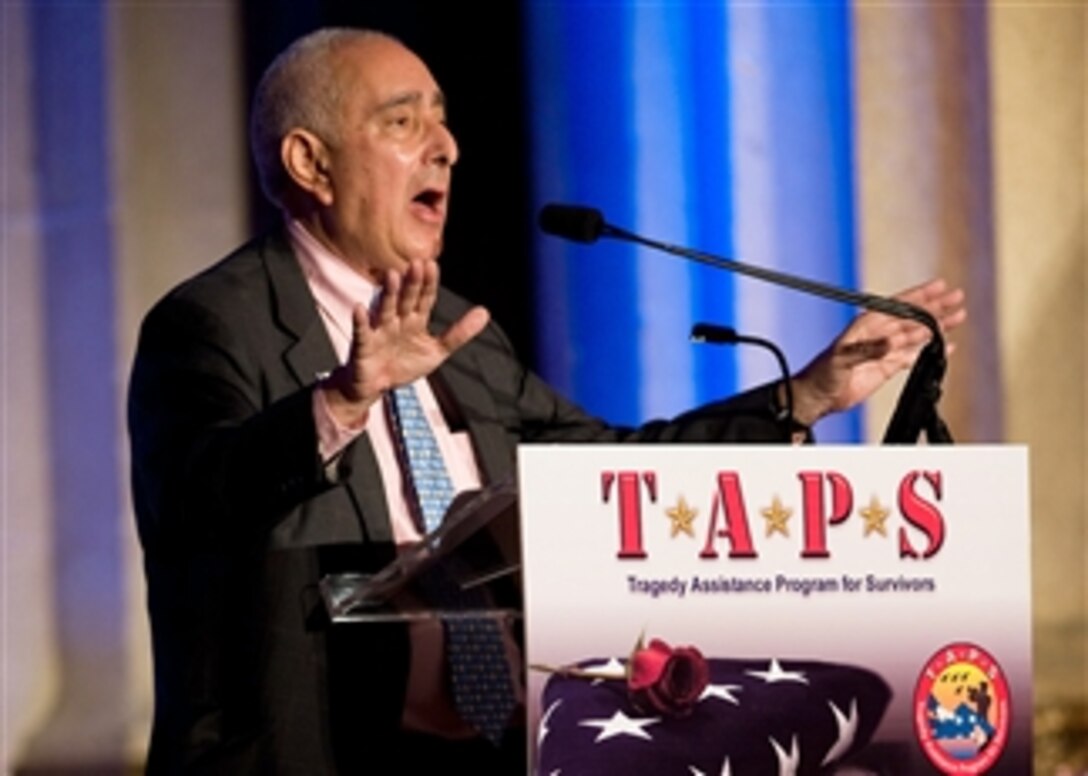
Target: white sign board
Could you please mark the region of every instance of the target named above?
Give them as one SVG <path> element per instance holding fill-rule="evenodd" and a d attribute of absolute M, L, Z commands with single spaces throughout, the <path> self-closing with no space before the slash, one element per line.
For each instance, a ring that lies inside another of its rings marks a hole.
<path fill-rule="evenodd" d="M 640 635 L 698 649 L 710 667 L 709 690 L 679 714 L 633 701 L 623 679 L 601 681 L 530 670 L 528 700 L 533 759 L 542 773 L 808 773 L 839 764 L 897 773 L 1025 773 L 1030 771 L 1031 699 L 1029 520 L 1026 449 L 1015 447 L 814 447 L 615 445 L 521 446 L 519 453 L 527 654 L 529 664 L 620 672 Z"/>

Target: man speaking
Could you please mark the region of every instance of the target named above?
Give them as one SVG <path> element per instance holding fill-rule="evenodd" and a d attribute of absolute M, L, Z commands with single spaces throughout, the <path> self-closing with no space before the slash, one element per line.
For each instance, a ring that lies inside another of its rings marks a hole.
<path fill-rule="evenodd" d="M 436 524 L 453 494 L 508 477 L 520 441 L 787 441 L 779 416 L 784 386 L 778 384 L 637 429 L 612 428 L 564 400 L 521 364 L 487 313 L 440 288 L 438 264 L 458 147 L 446 123 L 444 96 L 424 63 L 396 40 L 374 31 L 320 30 L 294 43 L 272 64 L 257 87 L 250 138 L 263 189 L 283 212 L 283 227 L 256 239 L 166 296 L 144 319 L 131 383 L 129 406 L 134 496 L 148 584 L 154 654 L 156 705 L 148 768 L 151 773 L 302 774 L 417 772 L 519 773 L 525 769 L 519 656 L 510 633 L 491 634 L 503 657 L 494 680 L 508 699 L 481 710 L 464 701 L 458 664 L 463 635 L 440 627 L 330 626 L 317 583 L 327 572 L 377 570 Z M 863 400 L 911 360 L 928 335 L 919 325 L 864 314 L 792 381 L 795 422 L 802 427 Z M 929 309 L 947 328 L 963 321 L 962 294 L 935 280 L 901 297 Z"/>

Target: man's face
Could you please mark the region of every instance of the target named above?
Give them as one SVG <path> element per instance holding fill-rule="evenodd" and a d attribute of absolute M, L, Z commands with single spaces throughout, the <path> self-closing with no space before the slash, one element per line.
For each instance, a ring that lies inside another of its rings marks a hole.
<path fill-rule="evenodd" d="M 376 38 L 352 44 L 339 53 L 335 74 L 343 88 L 340 106 L 338 136 L 329 140 L 328 173 L 332 188 L 332 202 L 323 215 L 328 235 L 350 263 L 379 280 L 388 269 L 403 270 L 411 260 L 435 261 L 441 251 L 452 167 L 459 151 L 446 123 L 444 96 L 421 59 L 395 41 Z"/>

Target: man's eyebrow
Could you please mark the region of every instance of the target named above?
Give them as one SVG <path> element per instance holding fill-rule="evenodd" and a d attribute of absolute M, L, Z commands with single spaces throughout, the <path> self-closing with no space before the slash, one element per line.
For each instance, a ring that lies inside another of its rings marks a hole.
<path fill-rule="evenodd" d="M 398 107 L 406 105 L 416 105 L 424 103 L 424 96 L 422 92 L 418 91 L 412 91 L 395 95 L 377 106 L 376 112 L 381 112 Z M 437 90 L 433 95 L 430 102 L 432 107 L 446 108 L 446 98 L 443 92 Z"/>

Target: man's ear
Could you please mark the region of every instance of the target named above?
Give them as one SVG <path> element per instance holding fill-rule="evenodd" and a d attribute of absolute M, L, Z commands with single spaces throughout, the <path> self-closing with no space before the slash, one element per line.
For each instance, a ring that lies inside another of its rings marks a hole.
<path fill-rule="evenodd" d="M 333 203 L 334 191 L 328 169 L 328 148 L 318 136 L 306 129 L 296 128 L 289 131 L 284 137 L 281 143 L 281 160 L 285 171 L 299 189 L 308 193 L 324 206 L 329 206 Z"/>

